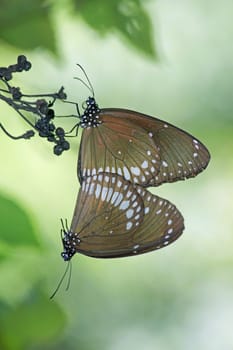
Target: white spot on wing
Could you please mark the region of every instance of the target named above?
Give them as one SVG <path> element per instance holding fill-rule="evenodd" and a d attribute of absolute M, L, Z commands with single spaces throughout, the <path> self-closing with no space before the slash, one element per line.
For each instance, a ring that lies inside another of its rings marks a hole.
<path fill-rule="evenodd" d="M 127 221 L 126 228 L 128 230 L 130 230 L 133 225 L 133 224 L 130 220 L 128 223 Z"/>
<path fill-rule="evenodd" d="M 120 168 L 118 168 L 117 173 L 120 175 L 122 175 L 122 169 Z"/>
<path fill-rule="evenodd" d="M 95 192 L 95 197 L 98 198 L 99 198 L 101 191 L 101 185 L 99 184 L 97 184 Z"/>
<path fill-rule="evenodd" d="M 148 161 L 146 160 L 145 159 L 141 165 L 142 168 L 144 169 L 148 168 Z"/>
<path fill-rule="evenodd" d="M 136 167 L 132 167 L 130 168 L 132 173 L 135 175 L 140 175 L 140 168 Z"/>
<path fill-rule="evenodd" d="M 131 177 L 129 172 L 126 166 L 124 166 L 123 169 L 124 176 L 126 180 L 130 180 Z"/>
<path fill-rule="evenodd" d="M 107 196 L 106 201 L 109 202 L 113 192 L 113 190 L 114 189 L 110 188 L 109 187 Z"/>
<path fill-rule="evenodd" d="M 101 200 L 104 201 L 105 201 L 105 199 L 107 195 L 108 191 L 108 187 L 104 187 L 106 186 L 102 187 Z"/>
<path fill-rule="evenodd" d="M 121 210 L 125 210 L 129 207 L 129 203 L 131 202 L 127 201 L 122 201 L 122 203 L 120 205 L 119 209 Z"/>
<path fill-rule="evenodd" d="M 132 194 L 132 192 L 130 191 L 128 191 L 126 197 L 127 198 L 129 198 Z"/>
<path fill-rule="evenodd" d="M 93 184 L 92 182 L 89 189 L 89 193 L 88 191 L 89 195 L 93 195 L 95 186 L 94 182 Z"/>
<path fill-rule="evenodd" d="M 118 180 L 117 182 L 117 186 L 120 188 L 122 184 L 122 181 Z"/>
<path fill-rule="evenodd" d="M 151 208 L 147 207 L 144 209 L 144 213 L 147 214 L 148 214 L 150 209 Z"/>
<path fill-rule="evenodd" d="M 126 213 L 126 217 L 129 219 L 133 216 L 134 212 L 134 210 L 132 209 L 128 209 Z"/>
<path fill-rule="evenodd" d="M 113 205 L 115 201 L 119 194 L 119 192 L 114 192 L 112 198 L 111 197 L 111 202 Z"/>
<path fill-rule="evenodd" d="M 104 175 L 100 174 L 98 176 L 98 181 L 102 182 L 103 178 L 103 176 Z"/>
<path fill-rule="evenodd" d="M 105 180 L 108 184 L 109 180 L 109 176 L 106 175 L 104 178 L 104 182 Z"/>
<path fill-rule="evenodd" d="M 121 193 L 117 192 L 116 191 L 113 195 L 113 197 L 115 193 L 116 193 L 120 194 L 114 199 L 116 199 L 114 202 L 110 201 L 112 202 L 114 206 L 118 206 L 122 200 L 123 199 L 123 195 Z"/>

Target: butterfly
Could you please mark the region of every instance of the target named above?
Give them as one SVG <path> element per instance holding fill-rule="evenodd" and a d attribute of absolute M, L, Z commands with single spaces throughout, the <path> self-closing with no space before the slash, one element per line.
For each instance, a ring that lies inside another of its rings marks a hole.
<path fill-rule="evenodd" d="M 176 181 L 195 176 L 206 168 L 210 159 L 210 155 L 206 147 L 196 138 L 184 131 L 172 125 L 157 118 L 133 111 L 114 108 L 100 109 L 97 104 L 94 97 L 89 97 L 86 102 L 86 108 L 80 118 L 79 126 L 83 128 L 78 160 L 78 176 L 80 183 L 87 177 L 103 172 L 121 175 L 127 180 L 133 183 L 144 187 L 153 186 L 157 186 L 163 183 Z"/>
<path fill-rule="evenodd" d="M 152 251 L 166 246 L 176 240 L 182 233 L 184 229 L 184 221 L 182 215 L 174 205 L 168 201 L 153 194 L 140 186 L 133 184 L 122 176 L 105 172 L 84 178 L 78 194 L 72 221 L 70 228 L 62 226 L 62 241 L 64 250 L 61 255 L 65 261 L 69 261 L 75 253 L 79 253 L 96 258 L 115 258 L 136 255 Z"/>
<path fill-rule="evenodd" d="M 195 137 L 183 130 L 169 123 L 153 117 L 135 111 L 118 108 L 108 108 L 100 109 L 96 101 L 93 87 L 85 71 L 82 66 L 78 64 L 79 68 L 84 72 L 88 85 L 82 79 L 78 78 L 93 94 L 86 101 L 83 114 L 81 114 L 77 104 L 76 104 L 80 122 L 72 129 L 81 127 L 83 129 L 79 151 L 77 168 L 78 178 L 81 184 L 85 178 L 102 172 L 116 174 L 123 176 L 126 180 L 144 187 L 157 186 L 163 183 L 172 182 L 196 176 L 206 168 L 210 159 L 210 154 L 206 147 Z"/>

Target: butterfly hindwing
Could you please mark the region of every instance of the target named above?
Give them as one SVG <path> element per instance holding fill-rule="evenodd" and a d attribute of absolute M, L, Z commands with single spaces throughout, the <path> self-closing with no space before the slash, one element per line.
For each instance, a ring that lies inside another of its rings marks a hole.
<path fill-rule="evenodd" d="M 144 219 L 138 230 L 136 230 L 134 234 L 134 238 L 135 246 L 137 245 L 137 249 L 133 252 L 139 254 L 162 248 L 170 244 L 178 238 L 182 233 L 184 229 L 184 220 L 182 215 L 176 207 L 169 201 L 151 193 L 145 189 L 137 186 L 137 190 L 143 200 L 144 206 Z"/>

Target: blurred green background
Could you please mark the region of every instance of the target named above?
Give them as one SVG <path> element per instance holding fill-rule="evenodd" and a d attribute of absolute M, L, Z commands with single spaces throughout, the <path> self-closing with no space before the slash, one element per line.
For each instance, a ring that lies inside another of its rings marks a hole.
<path fill-rule="evenodd" d="M 61 257 L 60 218 L 67 218 L 70 223 L 79 186 L 76 174 L 77 155 L 80 138 L 72 139 L 72 149 L 59 157 L 53 156 L 51 144 L 37 137 L 29 141 L 13 141 L 0 132 L 1 165 L 0 186 L 0 350 L 7 350 L 95 350 L 141 349 L 150 350 L 192 350 L 196 349 L 233 350 L 233 274 L 233 218 L 232 213 L 233 183 L 232 179 L 233 121 L 233 23 L 232 18 L 233 2 L 212 0 L 144 1 L 140 0 L 86 1 L 82 0 L 58 1 L 0 0 L 0 67 L 15 63 L 17 55 L 25 54 L 34 66 L 30 71 L 18 75 L 14 81 L 26 93 L 53 92 L 63 84 L 70 100 L 82 103 L 89 94 L 88 89 L 72 77 L 81 75 L 75 63 L 82 64 L 90 77 L 100 107 L 118 107 L 137 110 L 150 115 L 155 115 L 188 131 L 202 141 L 210 150 L 212 158 L 206 171 L 194 179 L 162 186 L 151 191 L 175 203 L 184 215 L 186 230 L 179 240 L 167 248 L 137 257 L 111 260 L 94 259 L 79 255 L 74 256 L 71 286 L 67 293 L 64 283 L 53 301 L 49 300 L 66 266 Z M 0 100 L 0 120 L 11 133 L 18 134 L 29 128 L 10 107 Z M 73 106 L 60 104 L 60 114 L 73 113 Z M 74 125 L 74 121 L 68 119 L 61 121 L 67 130 Z"/>

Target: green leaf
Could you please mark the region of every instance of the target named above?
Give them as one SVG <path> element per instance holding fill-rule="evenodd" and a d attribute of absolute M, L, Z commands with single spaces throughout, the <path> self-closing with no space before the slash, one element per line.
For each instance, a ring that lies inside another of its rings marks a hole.
<path fill-rule="evenodd" d="M 0 234 L 0 240 L 3 244 L 7 244 L 10 246 L 39 246 L 39 243 L 35 233 L 35 231 L 29 218 L 26 212 L 16 203 L 12 200 L 1 195 L 0 196 L 0 225 L 1 229 Z"/>
<path fill-rule="evenodd" d="M 41 0 L 20 0 L 22 1 L 13 0 L 9 1 L 5 0 L 0 0 L 0 38 L 6 42 L 21 49 L 25 49 L 29 50 L 41 47 L 48 49 L 54 52 L 55 50 L 55 42 L 54 33 L 49 14 L 50 7 L 47 4 L 45 7 L 45 2 Z"/>
<path fill-rule="evenodd" d="M 153 33 L 151 21 L 147 13 L 143 8 L 141 0 L 115 0 L 111 1 L 107 0 L 100 1 L 92 0 L 87 1 L 77 0 L 73 0 L 77 9 L 87 24 L 97 31 L 102 35 L 105 35 L 110 33 L 116 31 L 122 35 L 124 39 L 125 39 L 135 47 L 140 50 L 149 55 L 155 57 L 156 53 L 153 41 Z"/>
<path fill-rule="evenodd" d="M 24 350 L 36 345 L 46 343 L 56 338 L 64 328 L 66 320 L 64 313 L 55 301 L 51 301 L 48 296 L 37 290 L 33 294 L 22 303 L 12 308 L 5 309 L 0 316 L 0 342 L 6 346 L 0 349 L 15 350 Z"/>

